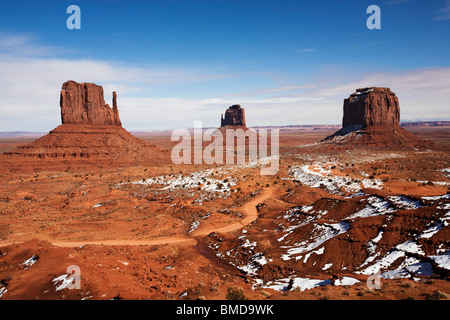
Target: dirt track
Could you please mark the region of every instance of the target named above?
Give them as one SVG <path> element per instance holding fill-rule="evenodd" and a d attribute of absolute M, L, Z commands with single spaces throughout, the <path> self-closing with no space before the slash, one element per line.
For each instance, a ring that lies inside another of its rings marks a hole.
<path fill-rule="evenodd" d="M 194 245 L 197 243 L 196 237 L 206 236 L 212 232 L 228 233 L 242 228 L 255 221 L 258 215 L 256 205 L 263 202 L 272 196 L 273 192 L 273 188 L 267 188 L 262 190 L 262 194 L 237 209 L 239 211 L 241 211 L 246 215 L 244 219 L 238 222 L 222 227 L 214 228 L 216 227 L 209 227 L 205 229 L 200 228 L 194 232 L 190 236 L 180 237 L 182 236 L 172 237 L 167 237 L 149 240 L 126 240 L 128 239 L 120 240 L 104 240 L 82 241 L 55 241 L 49 240 L 54 246 L 63 247 L 78 247 L 86 245 L 97 245 L 120 246 L 124 246 L 128 245 L 135 246 L 143 245 L 148 246 L 171 244 Z M 6 246 L 12 244 L 14 242 L 2 242 L 0 246 Z"/>

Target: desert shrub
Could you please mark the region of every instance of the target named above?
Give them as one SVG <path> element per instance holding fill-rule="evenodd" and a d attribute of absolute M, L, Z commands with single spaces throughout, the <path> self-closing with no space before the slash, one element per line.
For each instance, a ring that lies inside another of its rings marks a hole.
<path fill-rule="evenodd" d="M 425 299 L 428 300 L 437 300 L 444 299 L 447 297 L 440 291 L 437 290 L 432 293 L 434 294 L 431 294 L 425 293 Z"/>
<path fill-rule="evenodd" d="M 247 300 L 247 298 L 241 288 L 237 288 L 229 287 L 227 289 L 226 299 L 229 300 Z"/>

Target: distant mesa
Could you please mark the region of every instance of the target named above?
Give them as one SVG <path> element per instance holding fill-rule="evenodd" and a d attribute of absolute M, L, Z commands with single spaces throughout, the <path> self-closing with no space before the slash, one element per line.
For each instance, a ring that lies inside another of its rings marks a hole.
<path fill-rule="evenodd" d="M 74 81 L 68 81 L 63 84 L 60 96 L 60 103 L 62 124 L 81 124 L 104 125 L 113 125 L 122 126 L 119 116 L 117 104 L 117 96 L 116 92 L 113 92 L 113 105 L 112 109 L 108 104 L 105 104 L 103 91 L 102 87 L 92 83 L 78 83 Z"/>
<path fill-rule="evenodd" d="M 225 117 L 221 114 L 221 127 L 233 126 L 234 127 L 241 127 L 246 128 L 245 111 L 240 105 L 232 105 L 227 109 L 225 113 Z"/>
<path fill-rule="evenodd" d="M 96 167 L 120 165 L 124 163 L 130 163 L 144 162 L 148 164 L 157 164 L 168 159 L 168 152 L 135 137 L 122 127 L 117 104 L 117 94 L 113 92 L 112 108 L 104 102 L 103 88 L 93 83 L 78 83 L 74 81 L 67 81 L 62 86 L 60 97 L 60 107 L 62 124 L 45 135 L 29 144 L 18 147 L 10 152 L 3 154 L 15 159 L 43 159 L 64 160 L 51 165 L 65 164 L 72 167 L 75 162 L 79 165 L 81 160 Z M 42 166 L 37 161 L 34 165 Z"/>
<path fill-rule="evenodd" d="M 356 148 L 360 147 L 365 148 L 386 149 L 423 149 L 431 147 L 432 143 L 425 140 L 400 127 L 400 106 L 397 96 L 388 87 L 368 87 L 358 89 L 346 99 L 344 99 L 343 110 L 342 128 L 330 136 L 321 141 L 330 148 Z"/>

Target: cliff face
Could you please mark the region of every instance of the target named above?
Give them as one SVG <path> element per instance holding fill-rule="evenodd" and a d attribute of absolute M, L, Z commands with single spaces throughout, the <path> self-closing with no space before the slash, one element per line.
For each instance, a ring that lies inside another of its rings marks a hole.
<path fill-rule="evenodd" d="M 221 127 L 228 126 L 241 126 L 246 127 L 245 116 L 245 112 L 243 108 L 239 105 L 232 105 L 227 109 L 225 113 L 225 117 L 221 116 Z"/>
<path fill-rule="evenodd" d="M 113 92 L 113 109 L 104 101 L 103 89 L 102 87 L 92 83 L 78 83 L 74 81 L 67 81 L 62 86 L 60 97 L 61 116 L 62 124 L 81 124 L 104 125 L 111 125 L 122 126 L 119 116 L 117 105 L 117 96 L 115 92 Z"/>
<path fill-rule="evenodd" d="M 359 126 L 364 128 L 370 126 L 394 126 L 399 125 L 400 113 L 399 101 L 395 94 L 388 88 L 371 87 L 369 88 L 365 88 L 357 89 L 355 93 L 351 94 L 350 97 L 344 100 L 344 110 L 342 126 L 344 128 L 352 126 Z"/>

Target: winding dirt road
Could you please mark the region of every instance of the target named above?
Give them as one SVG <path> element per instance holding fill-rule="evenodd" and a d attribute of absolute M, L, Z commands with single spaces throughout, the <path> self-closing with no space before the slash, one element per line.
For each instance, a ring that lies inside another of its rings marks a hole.
<path fill-rule="evenodd" d="M 50 241 L 54 246 L 63 247 L 78 247 L 88 245 L 127 246 L 125 245 L 137 246 L 141 245 L 148 246 L 170 244 L 195 245 L 197 242 L 196 238 L 208 235 L 212 232 L 227 233 L 240 229 L 248 225 L 257 219 L 258 214 L 256 206 L 272 196 L 273 192 L 273 188 L 265 188 L 260 195 L 240 207 L 236 208 L 237 211 L 241 211 L 245 214 L 245 218 L 238 222 L 222 227 L 212 227 L 205 229 L 198 229 L 192 232 L 190 236 L 184 236 L 166 237 L 149 240 L 111 240 L 65 241 Z M 4 246 L 12 244 L 12 242 L 8 243 L 0 243 L 0 246 Z"/>

